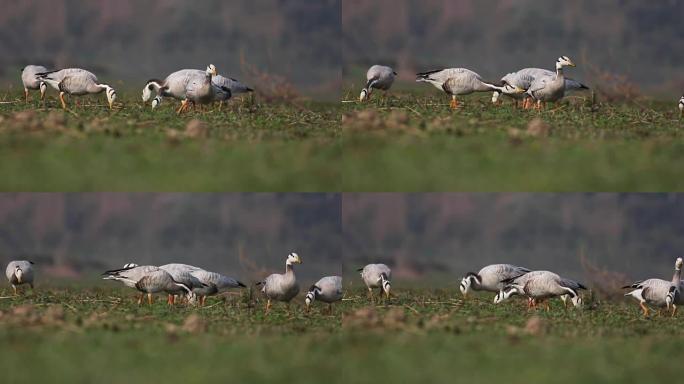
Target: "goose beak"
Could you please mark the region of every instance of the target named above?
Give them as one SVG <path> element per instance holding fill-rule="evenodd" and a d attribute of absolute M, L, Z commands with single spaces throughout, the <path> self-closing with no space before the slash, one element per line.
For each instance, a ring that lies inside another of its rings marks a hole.
<path fill-rule="evenodd" d="M 571 61 L 570 60 L 568 65 L 571 67 L 576 67 L 576 65 Z"/>
<path fill-rule="evenodd" d="M 107 103 L 109 103 L 109 109 L 112 110 L 113 108 L 113 101 L 111 100 Z"/>
<path fill-rule="evenodd" d="M 515 93 L 519 94 L 527 92 L 526 91 L 526 90 L 516 86 L 515 89 Z"/>

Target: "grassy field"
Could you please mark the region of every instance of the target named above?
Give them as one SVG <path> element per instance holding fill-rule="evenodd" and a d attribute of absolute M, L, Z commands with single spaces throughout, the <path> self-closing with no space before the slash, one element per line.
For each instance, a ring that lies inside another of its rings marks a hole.
<path fill-rule="evenodd" d="M 681 319 L 658 315 L 644 320 L 635 302 L 602 302 L 588 298 L 584 311 L 564 310 L 559 302 L 553 302 L 551 311 L 528 311 L 521 299 L 493 305 L 489 294 L 463 300 L 456 289 L 397 288 L 390 302 L 369 303 L 365 289 L 349 288 L 331 316 L 319 305 L 306 314 L 298 296 L 289 311 L 279 305 L 266 317 L 263 312 L 263 301 L 255 301 L 247 291 L 209 299 L 207 306 L 200 309 L 182 306 L 169 308 L 161 297 L 153 306 L 135 304 L 134 291 L 103 285 L 98 288 L 40 287 L 28 296 L 8 297 L 12 290 L 5 288 L 0 292 L 0 342 L 3 347 L 0 368 L 8 382 L 161 382 L 201 382 L 218 377 L 237 382 L 271 382 L 332 383 L 409 382 L 458 382 L 485 383 L 505 381 L 511 383 L 549 382 L 568 383 L 587 382 L 626 383 L 663 380 L 679 373 L 678 358 L 682 337 Z"/>
<path fill-rule="evenodd" d="M 144 106 L 135 93 L 119 94 L 116 111 L 109 111 L 104 104 L 104 97 L 79 98 L 80 107 L 70 100 L 71 111 L 63 112 L 52 95 L 45 108 L 37 100 L 26 105 L 18 94 L 7 94 L 0 99 L 0 189 L 7 191 L 248 191 L 325 191 L 339 189 L 340 172 L 336 165 L 342 153 L 338 140 L 341 132 L 339 108 L 333 103 L 304 102 L 295 104 L 268 104 L 250 96 L 233 100 L 221 110 L 215 106 L 203 111 L 194 111 L 180 117 L 175 114 L 177 103 L 166 100 L 158 110 L 153 112 L 148 105 Z"/>
<path fill-rule="evenodd" d="M 684 123 L 676 109 L 676 100 L 667 103 L 646 101 L 612 104 L 591 102 L 591 95 L 586 93 L 569 97 L 568 101 L 541 112 L 517 110 L 509 98 L 502 98 L 504 105 L 492 106 L 490 93 L 465 96 L 460 109 L 452 112 L 448 106 L 448 97 L 426 85 L 424 89 L 399 89 L 384 96 L 378 91 L 369 103 L 343 102 L 343 137 L 344 159 L 342 172 L 346 191 L 549 191 L 554 192 L 577 191 L 678 191 L 684 189 L 684 180 L 678 176 L 684 156 Z M 344 100 L 353 101 L 358 97 L 358 89 L 349 88 L 344 93 Z"/>

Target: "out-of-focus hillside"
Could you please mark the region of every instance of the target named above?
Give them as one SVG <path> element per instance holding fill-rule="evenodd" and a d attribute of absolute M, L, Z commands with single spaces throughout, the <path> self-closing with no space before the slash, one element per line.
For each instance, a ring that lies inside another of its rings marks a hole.
<path fill-rule="evenodd" d="M 261 277 L 268 272 L 284 270 L 285 258 L 289 252 L 298 252 L 304 262 L 296 271 L 303 277 L 314 278 L 323 274 L 339 274 L 341 266 L 340 195 L 306 194 L 125 194 L 120 193 L 74 194 L 42 194 L 22 193 L 0 195 L 0 261 L 4 267 L 10 259 L 27 258 L 35 261 L 42 274 L 65 277 L 91 275 L 95 272 L 121 266 L 129 262 L 158 265 L 173 262 L 182 262 L 241 276 L 245 279 Z"/>
<path fill-rule="evenodd" d="M 445 273 L 457 276 L 491 263 L 510 262 L 536 269 L 550 269 L 581 278 L 583 270 L 580 255 L 600 267 L 619 272 L 633 278 L 670 277 L 675 257 L 684 256 L 684 197 L 677 195 L 627 194 L 520 194 L 345 194 L 343 201 L 343 219 L 345 251 L 344 266 L 347 271 L 370 261 L 383 261 L 392 265 L 405 277 L 425 278 Z"/>
<path fill-rule="evenodd" d="M 339 94 L 341 50 L 340 0 L 233 0 L 229 1 L 211 0 L 190 2 L 181 0 L 103 0 L 91 1 L 69 0 L 27 0 L 23 1 L 3 1 L 0 17 L 0 84 L 18 84 L 20 68 L 29 63 L 56 67 L 75 66 L 93 69 L 101 78 L 113 83 L 121 79 L 131 86 L 153 77 L 161 77 L 180 68 L 203 68 L 213 62 L 221 72 L 249 81 L 249 73 L 245 73 L 242 61 L 264 72 L 285 77 L 305 94 Z"/>
<path fill-rule="evenodd" d="M 342 10 L 344 71 L 374 63 L 387 63 L 396 67 L 405 80 L 410 80 L 415 71 L 445 66 L 460 66 L 475 69 L 487 78 L 498 79 L 505 73 L 525 67 L 538 66 L 552 69 L 555 60 L 560 54 L 572 57 L 579 66 L 570 75 L 591 82 L 603 81 L 602 74 L 614 74 L 626 77 L 646 91 L 680 95 L 684 86 L 684 75 L 681 70 L 684 54 L 681 47 L 684 42 L 684 3 L 676 0 L 649 2 L 634 0 L 608 1 L 475 0 L 344 0 Z"/>

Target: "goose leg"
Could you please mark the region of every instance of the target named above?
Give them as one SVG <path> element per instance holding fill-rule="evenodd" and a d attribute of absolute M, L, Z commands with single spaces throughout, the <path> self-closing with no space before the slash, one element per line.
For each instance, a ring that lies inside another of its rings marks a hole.
<path fill-rule="evenodd" d="M 371 288 L 369 286 L 368 290 L 368 294 L 369 298 L 371 301 L 372 302 L 374 297 L 373 296 L 373 292 Z"/>
<path fill-rule="evenodd" d="M 182 99 L 181 105 L 177 111 L 178 116 L 179 115 L 183 112 L 187 105 L 187 99 L 183 100 Z"/>
<path fill-rule="evenodd" d="M 269 298 L 267 301 L 266 309 L 266 313 L 267 315 L 270 311 L 271 307 L 272 303 L 271 305 L 271 301 Z"/>
<path fill-rule="evenodd" d="M 332 303 L 330 303 L 328 304 L 329 310 L 329 315 L 332 315 L 333 313 L 333 308 Z M 673 315 L 674 317 L 674 313 L 673 311 Z"/>
<path fill-rule="evenodd" d="M 456 110 L 458 107 L 458 102 L 456 98 L 456 95 L 452 95 L 452 98 L 450 103 L 450 107 L 452 110 Z"/>
<path fill-rule="evenodd" d="M 17 290 L 17 289 L 16 285 L 13 284 L 12 286 L 14 293 L 15 297 L 16 296 L 18 295 Z"/>
<path fill-rule="evenodd" d="M 671 315 L 671 317 L 675 317 L 676 312 L 677 310 L 677 306 L 673 304 L 672 305 L 673 309 Z"/>
<path fill-rule="evenodd" d="M 546 312 L 549 312 L 550 311 L 550 307 L 549 300 L 545 300 L 545 306 Z"/>
<path fill-rule="evenodd" d="M 148 303 L 150 305 L 152 305 L 153 302 L 152 293 L 147 293 Z"/>
<path fill-rule="evenodd" d="M 167 297 L 167 304 L 170 305 L 171 305 L 172 299 L 173 294 L 172 296 L 172 294 L 168 294 Z"/>
<path fill-rule="evenodd" d="M 643 312 L 644 317 L 648 317 L 649 315 L 649 311 L 648 307 L 645 306 L 644 302 L 640 302 L 640 306 Z"/>
<path fill-rule="evenodd" d="M 62 105 L 62 108 L 66 110 L 67 109 L 65 100 L 64 99 L 64 92 L 60 92 L 60 93 L 59 97 Z"/>
<path fill-rule="evenodd" d="M 138 298 L 137 303 L 139 305 L 141 305 L 143 300 L 144 294 L 145 293 L 141 293 Z"/>
<path fill-rule="evenodd" d="M 28 103 L 29 99 L 29 92 L 27 88 L 24 88 L 25 98 L 25 103 Z"/>

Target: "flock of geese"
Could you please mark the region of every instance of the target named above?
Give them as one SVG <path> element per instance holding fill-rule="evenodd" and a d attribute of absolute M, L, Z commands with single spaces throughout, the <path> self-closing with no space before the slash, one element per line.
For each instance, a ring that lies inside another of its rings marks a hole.
<path fill-rule="evenodd" d="M 557 102 L 564 98 L 567 92 L 586 90 L 590 88 L 580 82 L 564 76 L 564 67 L 576 67 L 573 62 L 568 56 L 561 56 L 556 61 L 554 70 L 538 68 L 525 68 L 507 74 L 500 79 L 500 85 L 485 81 L 477 72 L 464 68 L 449 68 L 417 73 L 416 81 L 431 84 L 451 97 L 450 105 L 451 109 L 457 109 L 459 104 L 457 97 L 477 92 L 493 92 L 491 101 L 495 104 L 500 103 L 499 98 L 503 95 L 513 98 L 516 108 L 522 100 L 522 109 L 542 109 L 547 102 Z M 373 65 L 367 72 L 366 77 L 367 81 L 359 96 L 359 101 L 363 102 L 369 99 L 374 90 L 388 91 L 392 86 L 397 74 L 391 67 L 380 65 Z M 680 114 L 684 117 L 684 95 L 679 101 Z"/>
<path fill-rule="evenodd" d="M 253 89 L 235 79 L 219 75 L 215 66 L 211 63 L 205 70 L 185 69 L 174 72 L 167 76 L 164 80 L 152 79 L 147 82 L 142 92 L 142 99 L 145 104 L 152 98 L 151 105 L 153 109 L 160 105 L 164 96 L 180 100 L 181 104 L 176 112 L 180 114 L 188 109 L 189 105 L 208 104 L 215 102 L 222 104 L 238 94 L 253 92 Z M 28 65 L 22 71 L 21 77 L 25 96 L 25 102 L 29 102 L 29 90 L 40 90 L 40 100 L 44 100 L 48 85 L 59 92 L 59 99 L 63 109 L 67 109 L 65 95 L 76 96 L 105 93 L 110 109 L 112 109 L 116 98 L 116 92 L 114 88 L 99 81 L 96 75 L 89 71 L 79 68 L 68 68 L 59 70 L 49 71 L 44 66 L 34 65 Z"/>
<path fill-rule="evenodd" d="M 460 290 L 465 299 L 473 291 L 483 291 L 496 293 L 493 303 L 499 304 L 515 296 L 527 297 L 527 309 L 536 309 L 541 303 L 549 311 L 549 299 L 559 298 L 567 309 L 568 303 L 581 310 L 583 302 L 579 291 L 587 289 L 583 284 L 550 271 L 530 269 L 510 264 L 492 264 L 484 267 L 477 272 L 469 272 L 461 279 Z M 177 296 L 189 304 L 205 305 L 206 298 L 232 288 L 245 288 L 244 284 L 234 278 L 186 264 L 173 263 L 160 266 L 140 265 L 130 263 L 121 268 L 103 272 L 104 279 L 118 281 L 140 293 L 137 304 L 141 305 L 146 294 L 149 305 L 153 303 L 153 294 L 164 293 L 168 295 L 167 304 L 174 305 Z M 684 282 L 682 275 L 683 258 L 676 258 L 675 271 L 671 280 L 652 278 L 638 281 L 621 288 L 631 290 L 624 295 L 636 299 L 645 317 L 650 315 L 649 305 L 657 308 L 671 310 L 671 316 L 675 316 L 678 304 L 684 303 Z M 286 259 L 285 274 L 272 274 L 255 284 L 261 287 L 261 293 L 267 298 L 266 313 L 270 312 L 273 301 L 288 303 L 298 295 L 300 290 L 294 270 L 294 265 L 303 263 L 298 253 L 289 253 Z M 332 304 L 343 299 L 342 276 L 325 276 L 310 287 L 304 298 L 307 312 L 315 301 L 326 302 L 332 315 Z M 386 264 L 369 264 L 358 270 L 373 302 L 375 298 L 373 290 L 378 289 L 380 299 L 383 295 L 390 301 L 392 271 Z M 6 269 L 6 276 L 16 295 L 18 286 L 26 284 L 33 288 L 34 277 L 32 261 L 18 260 L 9 263 Z"/>

